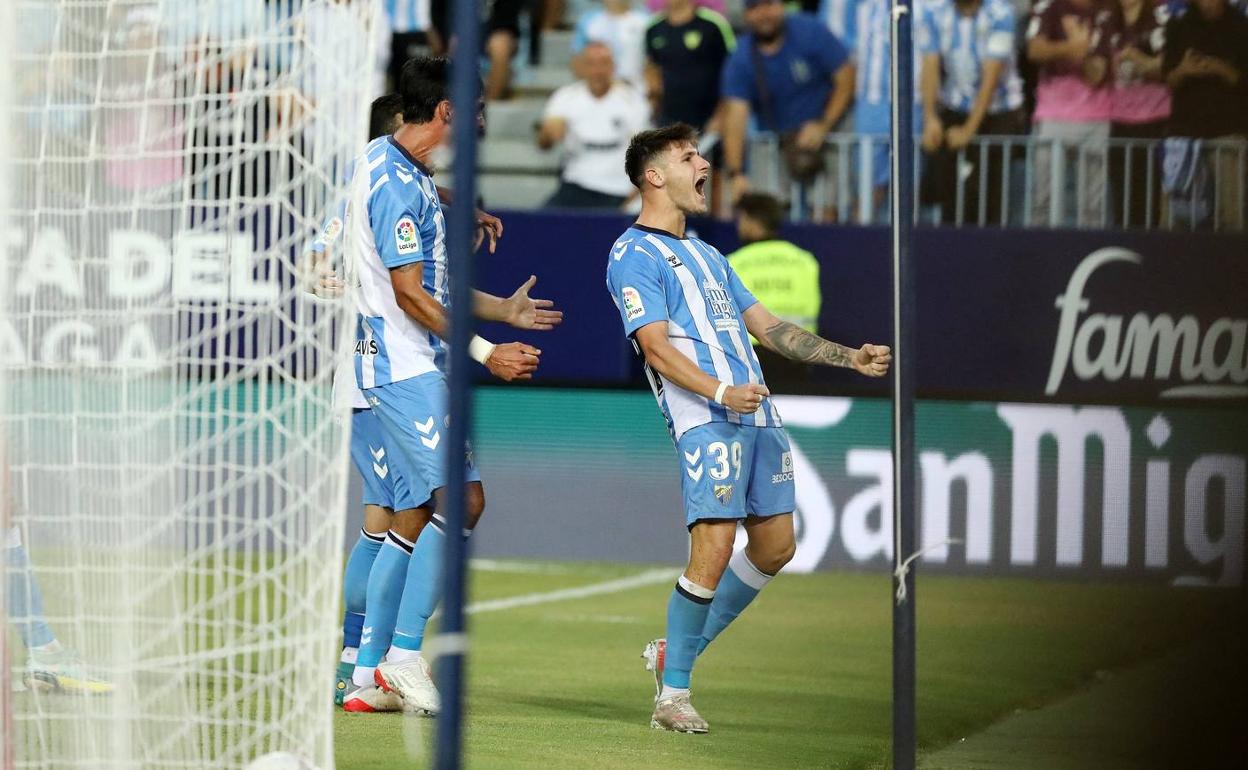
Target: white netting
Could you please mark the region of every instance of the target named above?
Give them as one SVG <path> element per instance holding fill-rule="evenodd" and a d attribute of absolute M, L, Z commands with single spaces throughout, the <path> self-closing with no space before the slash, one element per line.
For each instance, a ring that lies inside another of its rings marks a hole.
<path fill-rule="evenodd" d="M 369 0 L 0 0 L 0 26 L 14 41 L 0 46 L 15 91 L 0 158 L 7 152 L 7 221 L 0 218 L 0 414 L 11 481 L 2 494 L 34 567 L 23 576 L 9 558 L 8 587 L 28 586 L 10 611 L 8 647 L 14 674 L 39 688 L 1 695 L 14 715 L 4 746 L 21 768 L 234 768 L 265 752 L 286 748 L 331 768 L 331 698 L 346 482 L 345 437 L 331 410 L 334 337 L 346 306 L 316 303 L 295 285 L 295 260 L 342 189 L 341 168 L 363 145 L 374 84 L 378 8 Z M 63 649 L 26 663 L 33 575 L 42 589 L 47 621 Z M 87 674 L 113 683 L 111 695 L 47 692 L 53 682 L 70 689 Z"/>

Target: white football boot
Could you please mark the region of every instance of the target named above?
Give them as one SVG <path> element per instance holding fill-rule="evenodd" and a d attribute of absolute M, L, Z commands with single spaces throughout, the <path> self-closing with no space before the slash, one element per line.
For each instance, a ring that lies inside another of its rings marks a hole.
<path fill-rule="evenodd" d="M 704 734 L 709 732 L 709 725 L 695 710 L 690 701 L 690 695 L 686 692 L 656 702 L 651 721 L 652 728 L 690 734 Z"/>
<path fill-rule="evenodd" d="M 355 713 L 371 713 L 398 712 L 403 710 L 403 701 L 396 693 L 385 691 L 374 685 L 366 685 L 346 694 L 342 706 L 344 711 Z"/>
<path fill-rule="evenodd" d="M 384 661 L 376 668 L 375 681 L 382 690 L 397 692 L 402 698 L 404 711 L 427 716 L 436 716 L 440 711 L 440 696 L 431 678 L 430 667 L 425 657 L 421 656 L 401 663 Z"/>

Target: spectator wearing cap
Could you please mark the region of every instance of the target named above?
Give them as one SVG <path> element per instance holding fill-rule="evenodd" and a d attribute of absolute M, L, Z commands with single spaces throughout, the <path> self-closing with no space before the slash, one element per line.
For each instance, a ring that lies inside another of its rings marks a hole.
<path fill-rule="evenodd" d="M 583 79 L 556 90 L 548 101 L 542 121 L 537 126 L 537 145 L 546 150 L 561 144 L 565 150 L 559 190 L 545 203 L 548 207 L 571 208 L 619 209 L 635 190 L 624 170 L 625 151 L 632 136 L 649 125 L 649 104 L 641 93 L 625 82 L 615 80 L 611 50 L 605 43 L 589 42 L 581 55 L 580 69 Z"/>
<path fill-rule="evenodd" d="M 734 201 L 749 188 L 744 172 L 747 125 L 753 113 L 761 129 L 778 134 L 785 163 L 791 178 L 801 183 L 812 181 L 823 170 L 823 148 L 827 135 L 846 113 L 852 101 L 855 85 L 855 70 L 846 48 L 818 18 L 804 14 L 788 14 L 780 0 L 746 0 L 745 20 L 748 30 L 725 64 L 722 77 L 724 162 L 729 175 Z"/>

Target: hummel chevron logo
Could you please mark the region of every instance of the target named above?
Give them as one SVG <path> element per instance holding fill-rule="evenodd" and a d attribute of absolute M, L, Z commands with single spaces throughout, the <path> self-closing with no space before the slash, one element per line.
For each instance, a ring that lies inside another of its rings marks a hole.
<path fill-rule="evenodd" d="M 420 440 L 423 445 L 432 450 L 436 449 L 440 441 L 440 433 L 435 432 L 431 438 L 420 437 Z"/>
<path fill-rule="evenodd" d="M 414 178 L 414 175 L 406 174 L 402 171 L 396 169 L 396 174 L 401 181 L 405 184 L 411 183 Z"/>
<path fill-rule="evenodd" d="M 685 459 L 692 465 L 696 465 L 700 461 L 701 453 L 701 448 L 699 447 L 691 453 L 689 452 L 684 453 Z"/>
<path fill-rule="evenodd" d="M 700 480 L 703 474 L 703 467 L 699 465 L 695 468 L 687 468 L 686 471 L 687 475 L 696 483 Z"/>
<path fill-rule="evenodd" d="M 632 241 L 626 241 L 621 244 L 612 251 L 612 255 L 615 261 L 619 261 L 627 250 Z"/>
<path fill-rule="evenodd" d="M 369 449 L 374 461 L 379 463 L 385 456 L 385 448 L 383 447 L 378 448 L 374 449 L 370 444 Z"/>
<path fill-rule="evenodd" d="M 388 474 L 388 465 L 380 465 L 375 462 L 372 465 L 375 475 L 379 478 L 384 480 Z"/>
<path fill-rule="evenodd" d="M 422 423 L 414 421 L 414 425 L 421 434 L 428 436 L 433 431 L 434 425 L 434 419 L 431 415 L 425 423 Z"/>

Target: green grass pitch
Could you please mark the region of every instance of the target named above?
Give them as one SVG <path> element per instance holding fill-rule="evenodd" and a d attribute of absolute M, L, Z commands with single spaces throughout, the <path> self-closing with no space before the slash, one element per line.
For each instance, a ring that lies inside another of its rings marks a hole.
<path fill-rule="evenodd" d="M 465 766 L 472 768 L 682 768 L 884 768 L 889 763 L 891 683 L 889 578 L 882 574 L 780 575 L 704 655 L 694 673 L 695 704 L 712 725 L 709 736 L 663 734 L 647 726 L 654 686 L 638 657 L 646 641 L 661 634 L 670 581 L 664 581 L 613 593 L 477 613 L 470 618 L 471 644 Z M 1237 593 L 1143 585 L 1097 585 L 1026 580 L 921 576 L 918 585 L 919 650 L 918 701 L 920 753 L 929 755 L 1013 713 L 1050 704 L 1107 675 L 1183 647 L 1219 625 L 1239 606 Z M 399 715 L 340 714 L 335 719 L 337 768 L 344 770 L 426 766 L 433 721 Z M 639 574 L 645 566 L 505 563 L 473 571 L 474 602 L 564 589 Z M 1002 756 L 1000 766 L 1021 766 Z"/>

